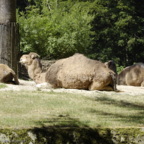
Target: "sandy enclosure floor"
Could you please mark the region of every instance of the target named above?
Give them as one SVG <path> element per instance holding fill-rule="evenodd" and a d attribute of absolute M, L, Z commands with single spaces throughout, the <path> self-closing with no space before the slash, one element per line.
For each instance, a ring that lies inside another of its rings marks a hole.
<path fill-rule="evenodd" d="M 97 94 L 109 94 L 107 95 L 115 94 L 126 95 L 124 94 L 133 95 L 141 95 L 143 94 L 144 96 L 144 87 L 137 87 L 131 86 L 117 85 L 117 90 L 118 88 L 119 92 L 109 91 L 96 91 L 98 90 L 94 91 L 83 90 L 71 89 L 65 89 L 61 88 L 57 89 L 52 89 L 48 88 L 45 86 L 39 87 L 41 88 L 36 87 L 36 85 L 34 81 L 19 80 L 20 84 L 21 85 L 17 85 L 7 84 L 7 87 L 5 88 L 1 88 L 0 91 L 38 91 L 38 90 L 51 92 L 51 91 L 55 92 L 59 92 L 74 93 L 90 95 Z"/>

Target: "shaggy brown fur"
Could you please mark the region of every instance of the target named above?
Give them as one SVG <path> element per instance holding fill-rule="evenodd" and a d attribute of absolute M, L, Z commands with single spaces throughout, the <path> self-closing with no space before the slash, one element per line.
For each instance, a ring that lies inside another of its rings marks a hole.
<path fill-rule="evenodd" d="M 47 71 L 46 74 L 46 81 L 51 84 L 53 88 L 62 88 L 79 89 L 98 90 L 116 90 L 116 80 L 115 73 L 107 67 L 104 63 L 94 60 L 92 60 L 88 58 L 81 54 L 76 54 L 68 58 L 62 59 L 57 61 L 53 64 L 50 67 Z"/>
<path fill-rule="evenodd" d="M 31 53 L 23 55 L 20 59 L 20 63 L 22 64 L 27 68 L 29 77 L 33 80 L 38 84 L 46 82 L 45 81 L 45 73 L 42 72 L 42 66 L 40 62 L 40 58 L 39 60 L 40 56 L 36 53 L 32 52 Z"/>
<path fill-rule="evenodd" d="M 8 66 L 4 64 L 0 64 L 0 82 L 10 84 L 17 84 L 18 86 L 19 82 L 17 76 L 13 70 Z"/>
<path fill-rule="evenodd" d="M 125 68 L 118 76 L 117 83 L 120 85 L 124 85 L 139 86 L 144 86 L 144 64 L 142 63 L 139 63 L 135 64 L 131 66 Z"/>

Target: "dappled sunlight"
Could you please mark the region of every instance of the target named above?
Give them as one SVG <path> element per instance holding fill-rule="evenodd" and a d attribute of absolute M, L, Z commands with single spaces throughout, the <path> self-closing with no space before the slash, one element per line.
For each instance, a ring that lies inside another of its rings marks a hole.
<path fill-rule="evenodd" d="M 50 91 L 52 92 L 42 91 L 28 91 L 30 92 L 24 91 L 19 92 L 17 91 L 7 91 L 5 92 L 1 91 L 0 95 L 1 99 L 0 110 L 0 127 L 17 127 L 21 128 L 26 127 L 47 127 L 51 126 L 72 127 L 131 127 L 144 127 L 144 99 L 143 95 L 134 95 L 136 96 L 126 95 L 122 96 L 122 95 L 112 93 L 111 95 L 106 93 L 96 92 L 91 95 L 88 95 L 85 90 L 85 94 L 81 93 L 69 93 Z"/>

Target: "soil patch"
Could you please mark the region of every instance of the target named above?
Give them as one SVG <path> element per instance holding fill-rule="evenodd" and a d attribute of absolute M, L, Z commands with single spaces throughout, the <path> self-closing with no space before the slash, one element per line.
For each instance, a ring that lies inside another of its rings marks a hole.
<path fill-rule="evenodd" d="M 51 92 L 49 91 L 58 92 L 74 93 L 90 95 L 97 94 L 102 94 L 104 93 L 109 95 L 114 94 L 127 95 L 125 94 L 130 95 L 140 95 L 144 94 L 144 87 L 128 86 L 121 85 L 117 85 L 117 89 L 119 90 L 118 92 L 110 91 L 96 91 L 98 90 L 92 91 L 85 90 L 71 89 L 66 89 L 62 88 L 56 89 L 52 89 L 48 88 L 45 86 L 40 87 L 40 88 L 36 86 L 35 82 L 33 81 L 23 80 L 19 79 L 20 83 L 20 85 L 5 84 L 8 86 L 5 88 L 1 88 L 0 91 L 36 91 L 40 90 L 42 91 L 46 91 Z"/>

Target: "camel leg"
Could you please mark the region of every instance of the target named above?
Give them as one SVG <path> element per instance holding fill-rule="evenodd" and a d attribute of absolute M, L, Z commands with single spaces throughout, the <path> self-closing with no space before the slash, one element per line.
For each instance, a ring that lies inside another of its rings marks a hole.
<path fill-rule="evenodd" d="M 19 81 L 17 76 L 13 70 L 12 69 L 11 74 L 12 74 L 14 79 L 13 83 L 17 85 L 19 85 Z"/>
<path fill-rule="evenodd" d="M 37 84 L 36 83 L 36 87 L 39 88 L 45 88 L 52 89 L 53 88 L 52 85 L 46 82 L 43 83 Z"/>
<path fill-rule="evenodd" d="M 111 91 L 117 91 L 115 90 L 110 86 L 105 86 L 105 88 L 104 86 L 102 90 Z"/>
<path fill-rule="evenodd" d="M 105 90 L 112 91 L 114 89 L 110 86 L 104 86 L 103 84 L 96 82 L 94 82 L 90 85 L 89 90 Z"/>
<path fill-rule="evenodd" d="M 141 84 L 141 87 L 144 87 L 144 80 Z"/>

